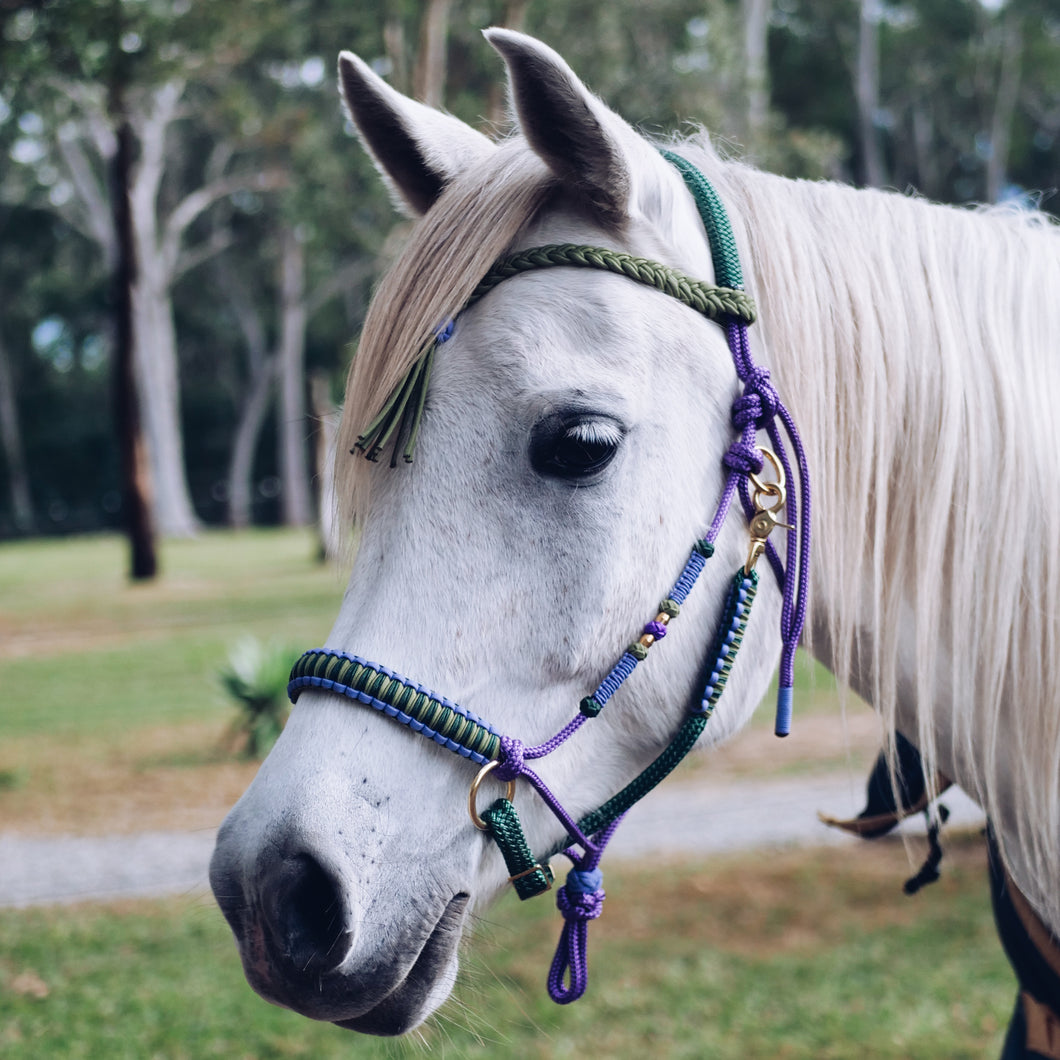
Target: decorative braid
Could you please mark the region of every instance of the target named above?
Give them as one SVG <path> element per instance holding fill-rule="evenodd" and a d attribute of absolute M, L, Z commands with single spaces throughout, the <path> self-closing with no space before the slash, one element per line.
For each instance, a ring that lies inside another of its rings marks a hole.
<path fill-rule="evenodd" d="M 294 703 L 304 688 L 318 688 L 334 692 L 372 707 L 460 755 L 483 765 L 501 756 L 501 737 L 487 724 L 469 711 L 389 670 L 346 653 L 316 649 L 304 653 L 293 665 L 288 686 L 289 699 Z"/>
<path fill-rule="evenodd" d="M 754 322 L 756 313 L 753 300 L 744 292 L 734 288 L 718 286 L 694 279 L 668 266 L 611 249 L 575 244 L 551 244 L 516 253 L 499 260 L 479 284 L 467 304 L 472 305 L 500 283 L 523 272 L 557 266 L 604 270 L 660 290 L 711 319 L 736 318 L 749 324 Z"/>
<path fill-rule="evenodd" d="M 707 233 L 717 282 L 739 290 L 743 289 L 744 283 L 736 243 L 727 214 L 713 186 L 697 168 L 681 156 L 671 151 L 663 150 L 662 154 L 680 173 L 693 197 Z"/>

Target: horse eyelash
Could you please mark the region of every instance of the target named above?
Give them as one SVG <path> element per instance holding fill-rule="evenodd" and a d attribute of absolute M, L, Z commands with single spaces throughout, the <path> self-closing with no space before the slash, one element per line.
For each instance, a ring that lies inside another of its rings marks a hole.
<path fill-rule="evenodd" d="M 565 437 L 590 445 L 599 445 L 615 447 L 621 443 L 623 436 L 623 432 L 617 425 L 608 422 L 591 420 L 577 423 L 567 428 L 564 433 Z"/>

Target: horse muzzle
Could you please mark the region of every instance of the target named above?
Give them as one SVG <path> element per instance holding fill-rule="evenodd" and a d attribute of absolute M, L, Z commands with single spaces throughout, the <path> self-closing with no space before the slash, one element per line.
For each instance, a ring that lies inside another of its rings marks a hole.
<path fill-rule="evenodd" d="M 223 826 L 210 867 L 210 881 L 217 901 L 236 938 L 246 977 L 253 989 L 267 1000 L 310 1018 L 332 1022 L 347 1029 L 382 1036 L 401 1035 L 420 1023 L 446 999 L 455 981 L 458 945 L 470 894 L 455 890 L 421 895 L 404 903 L 401 922 L 381 925 L 371 899 L 356 893 L 352 873 L 294 842 L 268 843 L 257 856 L 251 874 L 243 871 L 226 834 L 236 829 Z"/>

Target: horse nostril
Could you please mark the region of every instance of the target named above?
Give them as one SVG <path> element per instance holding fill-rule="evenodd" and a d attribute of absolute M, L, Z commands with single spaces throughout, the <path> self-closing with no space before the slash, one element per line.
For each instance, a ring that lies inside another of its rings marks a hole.
<path fill-rule="evenodd" d="M 334 970 L 342 963 L 352 944 L 352 937 L 348 926 L 341 885 L 310 855 L 305 854 L 283 860 L 263 882 L 262 895 L 272 939 L 280 954 L 298 973 L 322 973 Z"/>

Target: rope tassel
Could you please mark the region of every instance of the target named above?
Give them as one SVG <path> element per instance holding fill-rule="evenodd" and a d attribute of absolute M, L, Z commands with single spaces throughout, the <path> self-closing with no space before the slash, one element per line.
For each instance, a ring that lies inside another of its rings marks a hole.
<path fill-rule="evenodd" d="M 577 1000 L 584 994 L 588 984 L 587 951 L 588 922 L 600 916 L 606 895 L 602 887 L 602 873 L 598 868 L 588 869 L 570 869 L 564 886 L 557 891 L 556 903 L 565 921 L 548 976 L 548 992 L 552 1000 L 559 1004 L 567 1004 Z"/>

